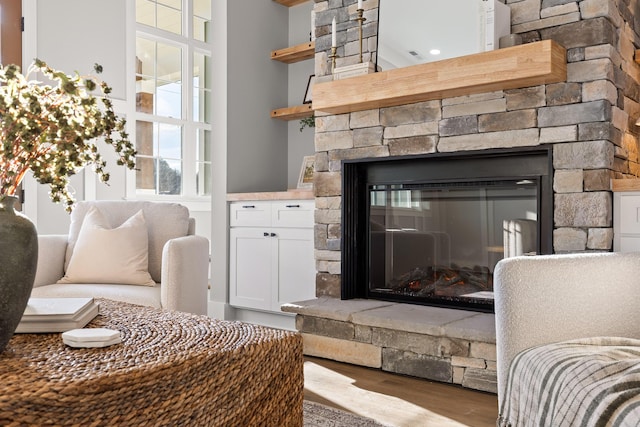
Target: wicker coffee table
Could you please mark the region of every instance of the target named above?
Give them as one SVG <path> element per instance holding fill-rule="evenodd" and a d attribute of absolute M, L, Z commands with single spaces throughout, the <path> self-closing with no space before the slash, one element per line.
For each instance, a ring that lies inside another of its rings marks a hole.
<path fill-rule="evenodd" d="M 44 425 L 113 426 L 302 426 L 303 376 L 302 340 L 299 334 L 238 322 L 219 321 L 207 317 L 161 310 L 105 300 L 96 300 L 100 305 L 100 314 L 86 327 L 105 327 L 121 331 L 122 343 L 107 348 L 73 349 L 63 344 L 60 334 L 16 334 L 0 357 L 0 426 Z"/>

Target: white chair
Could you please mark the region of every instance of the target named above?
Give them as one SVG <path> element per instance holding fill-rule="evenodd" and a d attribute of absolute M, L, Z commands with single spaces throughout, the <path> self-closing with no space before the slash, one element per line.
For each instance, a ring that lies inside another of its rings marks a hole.
<path fill-rule="evenodd" d="M 523 350 L 538 346 L 578 339 L 594 340 L 598 337 L 616 337 L 640 339 L 640 311 L 637 306 L 640 299 L 640 253 L 585 253 L 579 254 L 553 255 L 507 258 L 497 264 L 494 273 L 498 395 L 500 409 L 502 414 L 508 382 L 509 369 L 516 356 Z M 541 372 L 537 371 L 535 377 L 544 376 L 549 371 Z M 524 414 L 533 420 L 533 415 Z M 548 351 L 548 346 L 542 352 Z"/>
<path fill-rule="evenodd" d="M 207 314 L 209 259 L 209 239 L 195 235 L 195 220 L 189 217 L 189 210 L 181 204 L 139 201 L 94 201 L 90 202 L 79 202 L 72 212 L 69 235 L 40 235 L 38 266 L 31 297 L 93 297 L 104 298 L 136 304 L 200 314 Z M 138 266 L 134 273 L 149 279 L 141 282 L 136 278 L 127 279 L 129 264 L 134 260 L 148 266 L 148 273 Z M 149 251 L 144 251 L 145 243 Z"/>

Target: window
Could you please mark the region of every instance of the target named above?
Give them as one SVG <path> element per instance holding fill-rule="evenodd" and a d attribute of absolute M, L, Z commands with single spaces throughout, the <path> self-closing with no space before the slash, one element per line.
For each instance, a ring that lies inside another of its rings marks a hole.
<path fill-rule="evenodd" d="M 211 46 L 210 42 L 211 0 L 136 0 L 136 143 L 138 153 L 136 177 L 136 194 L 141 195 L 185 197 L 211 196 Z"/>

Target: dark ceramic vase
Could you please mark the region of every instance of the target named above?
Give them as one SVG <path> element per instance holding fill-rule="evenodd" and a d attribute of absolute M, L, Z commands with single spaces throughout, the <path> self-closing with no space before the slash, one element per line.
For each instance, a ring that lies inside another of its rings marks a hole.
<path fill-rule="evenodd" d="M 25 216 L 14 211 L 14 203 L 19 199 L 11 196 L 0 196 L 0 353 L 4 350 L 15 331 L 25 310 L 32 289 L 37 267 L 38 247 L 37 231 L 33 223 Z"/>

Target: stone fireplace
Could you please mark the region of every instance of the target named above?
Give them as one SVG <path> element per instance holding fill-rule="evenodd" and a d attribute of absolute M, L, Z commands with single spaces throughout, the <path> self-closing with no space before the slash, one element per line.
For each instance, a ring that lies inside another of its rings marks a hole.
<path fill-rule="evenodd" d="M 335 115 L 316 110 L 316 154 L 314 188 L 316 197 L 315 234 L 318 300 L 285 307 L 286 311 L 297 312 L 297 327 L 305 336 L 306 353 L 490 391 L 495 391 L 495 335 L 492 314 L 362 299 L 342 300 L 344 280 L 359 268 L 343 255 L 343 248 L 355 241 L 342 212 L 353 209 L 358 196 L 343 187 L 343 177 L 359 159 L 399 159 L 409 155 L 435 159 L 454 154 L 460 158 L 498 150 L 539 149 L 550 153 L 550 203 L 547 252 L 611 251 L 613 238 L 611 179 L 640 176 L 637 121 L 640 116 L 640 67 L 635 61 L 635 50 L 640 44 L 640 16 L 636 16 L 637 3 L 624 0 L 506 0 L 511 9 L 512 33 L 520 34 L 525 43 L 552 39 L 566 48 L 567 78 L 562 82 L 479 93 Z M 357 63 L 358 43 L 356 25 L 346 17 L 355 15 L 355 0 L 333 1 L 315 0 L 316 78 L 329 78 L 330 27 L 333 16 L 340 16 L 338 66 Z M 364 60 L 375 59 L 378 0 L 365 0 Z"/>
<path fill-rule="evenodd" d="M 343 299 L 364 298 L 458 308 L 489 312 L 493 310 L 493 271 L 497 262 L 504 257 L 531 254 L 548 254 L 552 252 L 552 180 L 551 153 L 548 148 L 485 150 L 477 152 L 451 153 L 344 161 L 342 165 L 343 205 L 341 295 Z"/>

